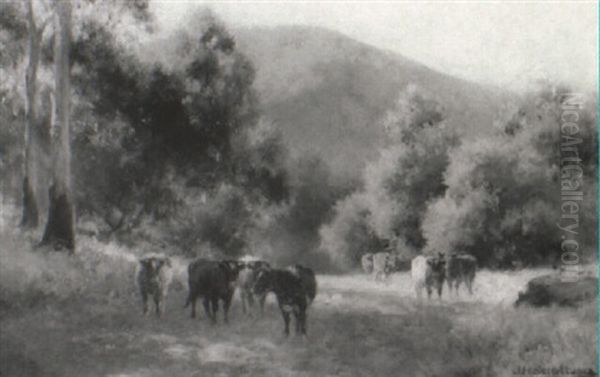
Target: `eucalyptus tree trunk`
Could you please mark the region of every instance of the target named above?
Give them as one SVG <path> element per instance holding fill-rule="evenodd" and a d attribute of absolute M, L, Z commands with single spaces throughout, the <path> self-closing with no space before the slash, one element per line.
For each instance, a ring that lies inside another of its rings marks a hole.
<path fill-rule="evenodd" d="M 40 57 L 41 40 L 43 31 L 43 25 L 40 29 L 36 24 L 33 8 L 32 0 L 27 0 L 28 49 L 28 62 L 26 70 L 25 84 L 26 90 L 26 107 L 24 141 L 23 184 L 22 188 L 23 196 L 21 226 L 25 228 L 34 228 L 38 226 L 39 218 L 38 201 L 36 195 L 38 183 L 39 168 L 38 155 L 37 156 L 39 133 L 39 122 L 37 118 L 36 104 L 38 91 L 37 84 L 37 75 Z"/>
<path fill-rule="evenodd" d="M 71 34 L 71 2 L 66 0 L 55 0 L 55 21 L 54 58 L 54 94 L 52 102 L 52 176 L 49 191 L 49 210 L 47 223 L 41 244 L 53 245 L 57 249 L 67 248 L 72 254 L 75 249 L 74 224 L 74 214 L 72 198 L 70 135 L 70 73 L 69 54 Z"/>

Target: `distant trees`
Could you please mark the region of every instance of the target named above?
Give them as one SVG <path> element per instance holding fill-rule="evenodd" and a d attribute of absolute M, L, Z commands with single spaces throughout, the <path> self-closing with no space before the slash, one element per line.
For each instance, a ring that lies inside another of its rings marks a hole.
<path fill-rule="evenodd" d="M 361 255 L 372 250 L 380 250 L 387 246 L 408 258 L 422 248 L 425 242 L 420 230 L 423 215 L 428 201 L 442 194 L 445 189 L 443 174 L 448 164 L 448 152 L 459 143 L 453 132 L 445 127 L 443 109 L 438 103 L 414 86 L 408 86 L 399 96 L 395 106 L 386 114 L 381 123 L 393 142 L 392 146 L 382 150 L 379 159 L 367 164 L 363 177 L 364 188 L 336 205 L 336 216 L 332 223 L 321 230 L 322 240 L 322 248 L 332 254 L 334 258 L 344 260 L 348 263 L 358 263 Z M 349 253 L 349 256 L 339 256 L 338 253 Z"/>
<path fill-rule="evenodd" d="M 442 108 L 414 88 L 408 87 L 401 95 L 396 107 L 387 114 L 382 123 L 396 143 L 382 151 L 379 159 L 367 165 L 364 176 L 364 188 L 337 202 L 333 221 L 321 228 L 321 248 L 340 264 L 349 267 L 358 265 L 361 254 L 390 247 L 405 257 L 420 253 L 461 251 L 474 254 L 482 265 L 497 268 L 509 268 L 516 262 L 531 265 L 555 262 L 560 252 L 561 233 L 558 227 L 561 211 L 560 187 L 561 182 L 560 137 L 561 115 L 568 88 L 547 85 L 519 99 L 501 118 L 494 133 L 460 145 L 452 132 L 444 127 Z M 586 204 L 581 203 L 577 228 L 581 243 L 587 245 L 582 254 L 583 259 L 592 255 L 596 242 L 593 236 L 596 223 L 594 212 L 596 205 L 595 188 L 597 137 L 594 131 L 593 98 L 578 109 L 578 133 L 576 157 L 581 160 Z"/>
<path fill-rule="evenodd" d="M 511 267 L 513 262 L 532 264 L 554 262 L 560 252 L 561 233 L 557 225 L 560 221 L 561 210 L 560 191 L 560 129 L 561 105 L 569 91 L 565 88 L 546 86 L 537 92 L 528 94 L 494 135 L 464 145 L 453 153 L 444 180 L 448 188 L 443 196 L 429 204 L 422 229 L 429 247 L 438 250 L 455 250 L 469 252 L 476 256 L 482 264 L 502 268 Z M 589 102 L 579 110 L 580 143 L 578 154 L 585 172 L 583 189 L 587 203 L 581 203 L 579 238 L 589 248 L 581 252 L 590 256 L 595 244 L 593 237 L 596 221 L 593 212 L 596 206 L 595 193 L 596 156 L 597 139 L 593 130 L 594 118 Z"/>

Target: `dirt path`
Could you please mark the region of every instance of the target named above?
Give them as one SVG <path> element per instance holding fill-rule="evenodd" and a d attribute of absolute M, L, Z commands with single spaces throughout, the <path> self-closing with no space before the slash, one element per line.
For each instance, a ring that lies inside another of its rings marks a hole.
<path fill-rule="evenodd" d="M 59 311 L 50 308 L 32 311 L 22 316 L 2 320 L 2 356 L 5 367 L 3 375 L 53 376 L 260 376 L 431 376 L 443 368 L 444 359 L 439 356 L 461 339 L 452 333 L 459 324 L 456 319 L 480 312 L 484 304 L 473 301 L 438 302 L 434 301 L 421 304 L 405 292 L 390 286 L 376 286 L 355 279 L 354 286 L 336 278 L 322 278 L 319 296 L 309 311 L 308 339 L 292 336 L 286 339 L 282 335 L 283 323 L 271 297 L 264 316 L 243 317 L 239 302 L 234 302 L 229 326 L 220 322 L 214 327 L 203 316 L 193 321 L 182 307 L 186 291 L 173 292 L 169 297 L 166 318 L 140 317 L 140 306 L 136 299 L 99 302 L 87 300 Z"/>

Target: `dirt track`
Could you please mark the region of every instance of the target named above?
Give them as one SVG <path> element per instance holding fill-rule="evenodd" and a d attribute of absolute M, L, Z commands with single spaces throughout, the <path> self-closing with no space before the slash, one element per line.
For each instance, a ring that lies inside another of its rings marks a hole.
<path fill-rule="evenodd" d="M 494 346 L 482 338 L 480 345 L 461 335 L 469 328 L 475 326 L 487 315 L 502 310 L 512 310 L 508 304 L 514 297 L 504 300 L 501 295 L 513 295 L 523 279 L 511 278 L 514 284 L 493 297 L 485 292 L 494 279 L 483 274 L 475 297 L 448 298 L 421 302 L 412 297 L 406 274 L 399 274 L 387 285 L 376 284 L 361 276 L 337 277 L 319 277 L 320 292 L 309 312 L 308 339 L 292 336 L 286 339 L 282 335 L 282 321 L 271 296 L 264 316 L 243 317 L 238 300 L 233 303 L 230 325 L 219 322 L 216 326 L 210 325 L 203 315 L 194 321 L 182 307 L 186 291 L 173 291 L 169 298 L 166 319 L 140 317 L 140 304 L 136 300 L 84 301 L 60 311 L 53 309 L 37 310 L 25 316 L 7 318 L 2 323 L 2 357 L 4 376 L 231 376 L 443 376 L 470 371 L 474 376 L 496 375 L 486 368 L 487 359 L 495 356 L 476 352 L 489 352 Z"/>

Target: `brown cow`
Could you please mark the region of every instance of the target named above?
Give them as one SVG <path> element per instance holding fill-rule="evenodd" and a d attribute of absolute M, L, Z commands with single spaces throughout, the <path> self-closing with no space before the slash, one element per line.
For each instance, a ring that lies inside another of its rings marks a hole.
<path fill-rule="evenodd" d="M 155 311 L 157 316 L 164 315 L 166 298 L 172 278 L 171 261 L 168 257 L 159 255 L 150 255 L 139 260 L 139 263 L 136 270 L 136 281 L 142 298 L 144 315 L 147 315 L 149 311 L 148 298 L 152 296 L 155 306 Z"/>

